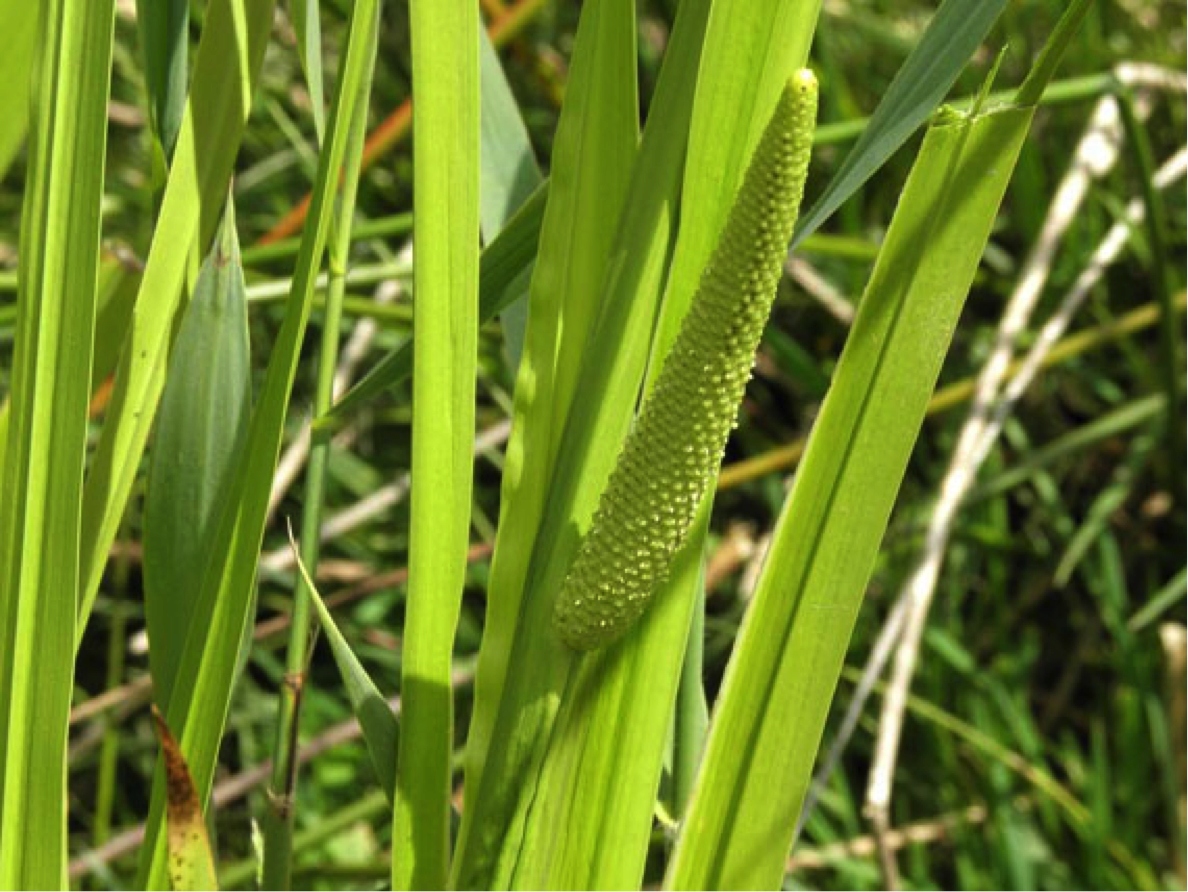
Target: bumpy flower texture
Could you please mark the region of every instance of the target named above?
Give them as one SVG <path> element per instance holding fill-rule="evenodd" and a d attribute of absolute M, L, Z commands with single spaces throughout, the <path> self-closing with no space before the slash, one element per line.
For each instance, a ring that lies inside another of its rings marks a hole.
<path fill-rule="evenodd" d="M 561 640 L 577 651 L 596 649 L 617 640 L 635 624 L 669 573 L 675 555 L 686 540 L 699 505 L 719 463 L 753 365 L 755 351 L 771 309 L 803 193 L 816 115 L 817 81 L 809 70 L 792 75 L 760 140 L 712 256 L 675 341 L 622 449 L 587 532 L 569 569 L 555 605 L 554 627 Z"/>

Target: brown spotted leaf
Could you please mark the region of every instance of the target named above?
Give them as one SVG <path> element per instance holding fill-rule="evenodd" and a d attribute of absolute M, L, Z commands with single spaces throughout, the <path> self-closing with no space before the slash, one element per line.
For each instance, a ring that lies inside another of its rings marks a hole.
<path fill-rule="evenodd" d="M 214 860 L 200 800 L 191 774 L 179 745 L 155 704 L 152 709 L 156 729 L 163 750 L 167 787 L 167 827 L 168 873 L 174 890 L 214 890 L 218 888 Z"/>

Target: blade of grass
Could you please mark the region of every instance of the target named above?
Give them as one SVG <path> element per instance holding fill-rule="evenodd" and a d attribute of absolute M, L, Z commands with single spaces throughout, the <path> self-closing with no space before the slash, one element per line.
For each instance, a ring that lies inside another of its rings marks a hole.
<path fill-rule="evenodd" d="M 310 577 L 304 563 L 298 554 L 297 567 L 307 587 L 320 624 L 327 637 L 353 712 L 358 720 L 373 766 L 382 788 L 390 803 L 395 802 L 396 768 L 398 757 L 399 728 L 396 718 L 387 702 L 351 649 Z"/>
<path fill-rule="evenodd" d="M 665 883 L 669 888 L 759 888 L 778 885 L 850 633 L 902 475 L 956 322 L 1035 108 L 1011 107 L 971 118 L 946 112 L 930 129 L 906 185 L 789 498 L 775 530 L 769 556 L 727 670 L 695 792 Z"/>
<path fill-rule="evenodd" d="M 172 155 L 183 120 L 187 90 L 189 34 L 189 3 L 185 0 L 137 0 L 136 9 L 144 60 L 145 84 L 147 89 L 158 158 L 162 163 Z"/>
<path fill-rule="evenodd" d="M 970 492 L 967 502 L 972 503 L 1002 494 L 1035 477 L 1050 464 L 1107 439 L 1130 435 L 1131 429 L 1153 419 L 1159 422 L 1166 406 L 1166 396 L 1154 394 L 1119 407 L 1113 411 L 1074 429 L 1052 442 L 1031 450 L 1011 467 L 984 481 Z"/>
<path fill-rule="evenodd" d="M 1146 212 L 1145 221 L 1151 256 L 1151 276 L 1158 301 L 1163 311 L 1158 346 L 1158 364 L 1168 404 L 1171 409 L 1166 417 L 1164 430 L 1167 441 L 1171 480 L 1177 490 L 1183 490 L 1185 482 L 1185 420 L 1183 410 L 1183 379 L 1179 327 L 1173 323 L 1174 315 L 1172 311 L 1173 287 L 1164 258 L 1171 256 L 1164 200 L 1155 183 L 1156 166 L 1153 159 L 1149 135 L 1136 114 L 1132 92 L 1123 89 L 1118 98 L 1121 117 L 1142 189 L 1142 196 Z"/>
<path fill-rule="evenodd" d="M 187 640 L 174 688 L 187 694 L 172 697 L 165 715 L 171 728 L 179 729 L 181 747 L 203 801 L 208 797 L 239 659 L 239 649 L 251 614 L 256 570 L 272 479 L 284 431 L 284 423 L 318 271 L 329 231 L 335 186 L 342 171 L 353 99 L 375 53 L 377 0 L 360 0 L 352 10 L 324 147 L 320 157 L 310 217 L 282 327 L 278 333 L 244 447 L 216 533 L 211 562 L 203 577 L 198 610 L 210 610 L 210 627 L 194 630 Z M 157 772 L 141 862 L 141 874 L 146 886 L 159 889 L 166 881 L 164 840 L 161 833 L 164 804 L 163 777 Z"/>
<path fill-rule="evenodd" d="M 450 853 L 449 827 L 453 714 L 450 668 L 465 576 L 470 517 L 478 326 L 479 150 L 479 12 L 472 0 L 412 0 L 409 5 L 414 103 L 414 365 L 408 586 L 401 683 L 403 709 L 393 824 L 392 888 L 446 888 Z"/>
<path fill-rule="evenodd" d="M 647 855 L 646 835 L 667 742 L 701 564 L 701 537 L 709 508 L 703 507 L 688 545 L 679 552 L 669 580 L 634 631 L 618 644 L 582 659 L 570 676 L 531 819 L 550 858 L 547 878 L 530 878 L 549 886 L 630 887 L 640 883 Z M 791 73 L 806 59 L 820 4 L 810 0 L 770 0 L 766 2 L 715 3 L 710 14 L 696 84 L 681 195 L 680 234 L 670 268 L 655 339 L 641 341 L 639 375 L 650 350 L 652 377 L 672 342 L 722 226 L 752 152 Z M 582 407 L 597 407 L 570 421 L 582 435 L 567 441 L 566 455 L 579 455 L 586 463 L 563 463 L 561 471 L 582 475 L 567 520 L 584 529 L 620 446 L 608 432 L 625 430 L 632 403 L 610 391 L 597 400 L 595 388 L 583 392 Z M 594 367 L 610 364 L 605 356 L 623 348 L 621 336 L 591 345 L 590 361 Z M 558 549 L 548 572 L 566 572 L 565 549 Z M 560 580 L 543 576 L 542 590 L 551 596 Z M 727 118 L 735 124 L 725 133 L 720 123 Z"/>
<path fill-rule="evenodd" d="M 285 671 L 278 714 L 267 810 L 263 822 L 264 833 L 263 886 L 272 889 L 288 889 L 291 884 L 292 838 L 296 812 L 297 768 L 296 762 L 301 705 L 311 648 L 310 607 L 311 590 L 303 572 L 295 588 Z M 353 98 L 340 195 L 334 211 L 333 230 L 329 252 L 330 280 L 326 298 L 313 407 L 315 414 L 329 409 L 338 363 L 338 350 L 353 217 L 355 208 L 374 63 L 369 62 Z M 301 554 L 305 566 L 317 571 L 327 474 L 330 459 L 331 437 L 322 434 L 312 439 L 306 476 L 301 525 Z"/>
<path fill-rule="evenodd" d="M 1065 545 L 1053 573 L 1053 583 L 1062 588 L 1068 584 L 1074 572 L 1099 541 L 1115 515 L 1127 502 L 1154 455 L 1157 439 L 1148 432 L 1127 440 L 1125 455 L 1112 472 L 1109 479 L 1087 508 L 1083 519 Z"/>
<path fill-rule="evenodd" d="M 211 0 L 195 60 L 193 87 L 183 120 L 130 327 L 124 343 L 107 419 L 92 459 L 84 490 L 80 606 L 77 640 L 81 641 L 114 537 L 137 473 L 164 384 L 169 346 L 193 246 L 203 252 L 213 238 L 227 193 L 232 167 L 250 107 L 272 22 L 273 0 Z"/>
<path fill-rule="evenodd" d="M 1127 625 L 1131 632 L 1139 632 L 1160 618 L 1161 614 L 1183 601 L 1188 592 L 1186 585 L 1188 581 L 1188 567 L 1177 572 L 1167 583 L 1151 594 L 1144 605 L 1136 611 L 1127 621 Z"/>
<path fill-rule="evenodd" d="M 455 867 L 455 883 L 463 887 L 507 884 L 521 828 L 516 810 L 525 800 L 518 773 L 490 763 L 492 747 L 501 759 L 510 743 L 514 759 L 538 752 L 538 708 L 514 734 L 515 740 L 502 740 L 498 728 L 504 685 L 516 682 L 511 656 L 520 626 L 521 599 L 567 413 L 574 397 L 582 351 L 599 309 L 604 272 L 616 238 L 616 225 L 636 152 L 638 109 L 636 80 L 634 3 L 629 0 L 596 0 L 583 7 L 552 159 L 554 184 L 549 193 L 529 295 L 529 317 L 523 358 L 517 376 L 512 433 L 505 459 L 500 520 L 488 589 L 488 616 L 481 649 L 476 709 L 466 747 L 466 799 Z"/>
<path fill-rule="evenodd" d="M 195 614 L 203 572 L 210 561 L 213 536 L 248 424 L 251 404 L 248 322 L 242 268 L 239 263 L 233 204 L 229 197 L 220 235 L 204 263 L 178 333 L 159 410 L 144 507 L 143 536 L 144 607 L 155 702 L 163 710 L 171 700 L 173 684 L 190 629 L 207 627 L 210 614 Z"/>
<path fill-rule="evenodd" d="M 2 478 L 4 498 L 0 508 L 0 888 L 64 888 L 66 884 L 67 801 L 66 756 L 74 661 L 73 648 L 79 575 L 80 514 L 97 291 L 101 199 L 106 152 L 106 125 L 114 20 L 114 0 L 64 0 L 44 7 L 36 65 L 28 177 L 21 219 L 21 255 L 16 348 Z"/>
<path fill-rule="evenodd" d="M 292 0 L 290 16 L 297 39 L 298 56 L 306 82 L 318 141 L 322 142 L 325 126 L 325 120 L 322 54 L 322 35 L 319 16 L 320 0 Z"/>

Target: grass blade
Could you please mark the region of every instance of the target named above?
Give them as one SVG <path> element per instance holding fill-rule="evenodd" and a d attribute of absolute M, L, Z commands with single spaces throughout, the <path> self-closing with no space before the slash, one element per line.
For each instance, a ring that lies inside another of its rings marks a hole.
<path fill-rule="evenodd" d="M 154 133 L 162 162 L 171 156 L 178 137 L 184 115 L 187 87 L 189 35 L 189 3 L 185 0 L 138 0 L 136 7 L 144 58 L 145 78 Z"/>
<path fill-rule="evenodd" d="M 781 884 L 786 854 L 851 631 L 894 499 L 954 328 L 1035 109 L 1012 107 L 971 118 L 949 113 L 930 129 L 896 212 L 791 493 L 775 531 L 771 551 L 726 675 L 697 786 L 666 881 L 670 888 L 765 888 Z"/>
<path fill-rule="evenodd" d="M 328 235 L 335 187 L 340 175 L 348 137 L 348 122 L 358 86 L 371 70 L 375 51 L 378 8 L 376 0 L 359 0 L 352 12 L 324 148 L 319 163 L 309 218 L 282 327 L 278 333 L 244 447 L 215 536 L 211 562 L 203 577 L 198 610 L 210 610 L 210 627 L 196 630 L 187 639 L 174 688 L 187 694 L 171 698 L 166 715 L 170 727 L 178 730 L 183 752 L 203 800 L 209 792 L 237 668 L 240 647 L 251 612 L 256 569 L 270 491 L 301 346 L 310 311 L 318 271 Z M 160 889 L 166 882 L 165 847 L 161 832 L 164 804 L 163 776 L 157 775 L 140 867 L 147 887 Z"/>
<path fill-rule="evenodd" d="M 210 560 L 213 535 L 247 427 L 251 402 L 247 306 L 232 203 L 229 198 L 221 233 L 201 269 L 176 339 L 160 407 L 144 507 L 144 555 L 145 621 L 150 644 L 149 657 L 155 700 L 161 709 L 167 708 L 186 639 L 193 628 L 207 628 L 211 616 L 195 613 L 203 573 Z"/>
<path fill-rule="evenodd" d="M 290 16 L 297 39 L 298 55 L 309 93 L 309 100 L 319 141 L 323 137 L 325 120 L 322 54 L 322 35 L 319 14 L 320 0 L 292 0 Z"/>
<path fill-rule="evenodd" d="M 408 590 L 401 686 L 403 709 L 393 824 L 392 888 L 446 888 L 449 865 L 449 822 L 453 728 L 451 660 L 465 576 L 470 514 L 478 331 L 479 121 L 478 7 L 470 0 L 412 0 L 410 8 L 414 110 L 413 128 L 415 225 L 414 230 L 414 364 Z"/>
<path fill-rule="evenodd" d="M 296 822 L 298 770 L 297 763 L 301 709 L 309 666 L 311 643 L 310 600 L 313 596 L 303 569 L 294 591 L 289 640 L 285 659 L 286 673 L 281 687 L 267 809 L 263 818 L 264 846 L 262 885 L 273 890 L 291 888 L 293 830 Z M 352 105 L 341 187 L 335 209 L 329 249 L 329 278 L 318 359 L 313 412 L 323 412 L 330 407 L 339 354 L 339 343 L 350 248 L 374 63 L 356 86 L 356 94 L 348 100 Z M 316 572 L 320 557 L 320 537 L 332 444 L 330 436 L 321 435 L 311 441 L 305 484 L 301 522 L 301 559 Z M 394 761 L 387 771 L 394 771 Z"/>
<path fill-rule="evenodd" d="M 136 304 L 119 363 L 116 386 L 85 485 L 83 511 L 81 604 L 78 636 L 81 640 L 116 531 L 137 474 L 163 387 L 170 339 L 193 249 L 199 257 L 213 238 L 224 205 L 233 163 L 248 115 L 272 22 L 273 0 L 211 0 L 195 62 L 193 87 L 182 124 Z"/>
<path fill-rule="evenodd" d="M 110 81 L 114 12 L 113 0 L 62 0 L 44 7 L 35 71 L 28 181 L 22 210 L 17 332 L 9 418 L 5 437 L 0 532 L 0 888 L 62 888 L 66 886 L 67 789 L 66 762 L 69 711 L 73 684 L 73 647 L 79 575 L 80 512 L 96 305 L 101 203 L 106 152 L 106 112 Z"/>
<path fill-rule="evenodd" d="M 528 792 L 518 788 L 519 778 L 489 764 L 490 744 L 498 754 L 504 745 L 494 729 L 519 625 L 521 600 L 567 414 L 575 393 L 583 348 L 599 309 L 604 271 L 616 237 L 615 227 L 636 151 L 638 111 L 636 86 L 634 4 L 628 0 L 597 0 L 584 6 L 577 32 L 569 82 L 553 151 L 554 186 L 550 189 L 529 296 L 529 318 L 523 358 L 518 370 L 512 432 L 504 470 L 501 513 L 488 591 L 489 612 L 480 655 L 478 704 L 467 745 L 467 797 L 455 869 L 456 882 L 464 886 L 508 883 L 515 865 L 517 797 Z M 529 752 L 539 743 L 527 726 L 518 733 Z"/>
<path fill-rule="evenodd" d="M 486 32 L 482 29 L 480 46 L 481 124 L 480 226 L 485 244 L 490 243 L 543 182 L 543 177 L 537 164 L 526 126 L 493 44 Z M 509 368 L 518 368 L 527 324 L 527 300 L 519 300 L 529 289 L 530 271 L 526 269 L 507 286 L 518 297 L 501 314 Z"/>

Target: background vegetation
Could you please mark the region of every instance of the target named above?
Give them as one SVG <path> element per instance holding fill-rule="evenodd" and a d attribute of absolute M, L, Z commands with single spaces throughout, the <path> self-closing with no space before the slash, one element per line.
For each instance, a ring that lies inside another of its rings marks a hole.
<path fill-rule="evenodd" d="M 1016 406 L 954 525 L 923 640 L 897 762 L 887 845 L 904 887 L 1117 888 L 1184 885 L 1184 442 L 1174 434 L 1184 406 L 1171 405 L 1155 308 L 1165 292 L 1183 309 L 1185 206 L 1182 180 L 1161 196 L 1162 241 L 1140 227 L 1091 292 L 1060 348 Z M 1185 63 L 1185 12 L 1181 3 L 1103 0 L 1094 5 L 1028 140 L 942 374 L 943 400 L 923 428 L 857 627 L 824 746 L 837 738 L 859 674 L 921 553 L 932 509 L 960 432 L 970 388 L 993 349 L 1001 315 L 1102 95 L 1133 95 L 1118 65 L 1141 62 L 1182 73 Z M 713 697 L 798 454 L 795 447 L 813 420 L 919 139 L 843 207 L 786 277 L 727 457 L 714 510 L 707 581 L 705 681 Z M 141 555 L 143 500 L 133 498 L 78 658 L 69 778 L 72 876 L 84 888 L 127 888 L 134 884 L 138 825 L 147 813 L 157 744 L 147 710 Z M 399 679 L 408 543 L 405 473 L 410 462 L 410 385 L 406 382 L 359 410 L 329 459 L 325 499 L 330 517 L 348 509 L 361 519 L 324 544 L 318 582 L 350 643 L 387 695 Z M 315 179 L 317 134 L 291 22 L 279 14 L 236 168 L 235 205 L 246 273 L 255 388 L 276 338 L 295 251 L 276 239 Z M 408 338 L 412 310 L 405 298 L 412 169 L 407 134 L 410 56 L 404 4 L 384 4 L 343 325 L 367 365 Z M 389 882 L 390 808 L 375 782 L 328 649 L 316 649 L 304 693 L 302 777 L 295 840 L 297 885 L 375 888 Z M 217 834 L 223 883 L 240 888 L 252 883 L 253 819 L 261 815 L 277 718 L 292 575 L 284 519 L 301 517 L 302 487 L 280 493 L 266 536 L 254 646 L 233 704 L 216 776 Z M 822 131 L 807 189 L 812 202 L 933 13 L 932 3 L 840 0 L 825 4 L 810 60 L 822 83 Z M 808 817 L 787 880 L 793 887 L 875 888 L 892 880 L 862 810 L 879 718 L 877 690 Z M 104 249 L 132 275 L 146 258 L 156 197 L 137 24 L 123 5 L 117 17 L 103 225 Z M 1119 161 L 1094 182 L 1061 241 L 1031 329 L 1035 333 L 1091 262 L 1092 253 L 1159 164 L 1182 146 L 1186 120 L 1182 81 L 1149 90 L 1149 117 L 1124 135 Z M 478 441 L 469 569 L 456 648 L 457 740 L 466 726 L 499 498 L 500 471 L 515 374 L 498 324 L 481 329 L 476 414 Z M 547 170 L 579 7 L 563 0 L 485 0 L 486 15 L 540 164 Z M 988 47 L 1006 46 L 999 83 L 1019 84 L 1064 6 L 1054 0 L 1017 0 L 1003 14 Z M 677 4 L 641 2 L 640 93 L 645 113 Z M 13 265 L 25 175 L 20 157 L 0 187 L 0 258 Z M 314 399 L 316 361 L 311 337 L 298 368 L 288 439 L 295 439 Z M 322 3 L 327 73 L 336 71 L 349 3 Z M 0 369 L 11 370 L 15 277 L 8 275 L 0 301 Z M 952 96 L 975 95 L 992 59 L 989 49 L 959 79 Z M 101 418 L 105 396 L 101 387 L 92 409 Z"/>

